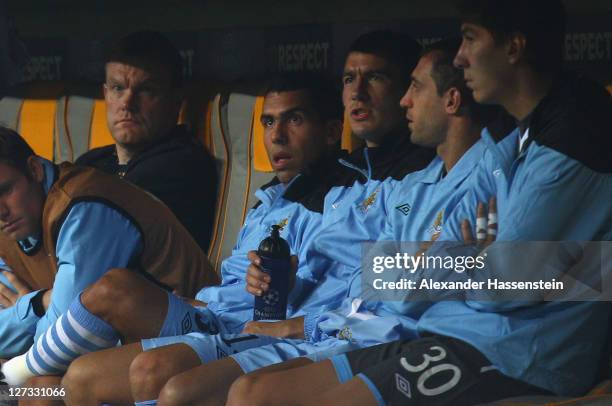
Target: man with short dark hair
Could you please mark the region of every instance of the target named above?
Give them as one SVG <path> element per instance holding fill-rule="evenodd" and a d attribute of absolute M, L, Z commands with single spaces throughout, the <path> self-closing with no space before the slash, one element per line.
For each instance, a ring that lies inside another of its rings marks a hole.
<path fill-rule="evenodd" d="M 88 151 L 75 162 L 80 165 L 92 166 L 125 179 L 150 192 L 168 206 L 187 229 L 205 253 L 208 249 L 216 201 L 217 177 L 213 160 L 187 130 L 184 126 L 176 126 L 182 99 L 182 60 L 177 50 L 167 38 L 157 32 L 143 31 L 130 34 L 116 42 L 107 55 L 105 68 L 106 76 L 103 88 L 107 111 L 108 127 L 116 144 Z"/>
<path fill-rule="evenodd" d="M 22 138 L 12 130 L 0 127 L 0 266 L 3 270 L 2 302 L 6 308 L 0 311 L 0 357 L 7 358 L 20 354 L 30 346 L 33 338 L 41 335 L 65 312 L 78 293 L 113 268 L 132 268 L 127 271 L 139 278 L 145 277 L 159 285 L 186 295 L 193 295 L 201 286 L 215 283 L 218 279 L 207 259 L 187 232 L 165 205 L 137 187 L 91 168 L 82 168 L 67 163 L 57 166 L 37 156 Z M 11 281 L 17 281 L 35 290 L 24 289 L 16 295 L 5 294 L 5 289 L 11 289 Z"/>

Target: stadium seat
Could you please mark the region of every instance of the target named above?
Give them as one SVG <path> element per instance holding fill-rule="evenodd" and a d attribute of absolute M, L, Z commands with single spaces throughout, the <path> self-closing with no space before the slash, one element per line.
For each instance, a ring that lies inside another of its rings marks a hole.
<path fill-rule="evenodd" d="M 107 127 L 106 118 L 106 110 L 102 94 L 102 90 L 100 85 L 73 85 L 67 87 L 67 96 L 66 109 L 63 119 L 63 126 L 72 147 L 72 155 L 64 157 L 61 160 L 73 161 L 81 155 L 91 149 L 102 146 L 112 144 L 113 140 Z"/>
<path fill-rule="evenodd" d="M 21 133 L 37 154 L 48 159 L 52 160 L 69 150 L 69 140 L 60 132 L 58 127 L 65 103 L 63 95 L 64 84 L 55 82 L 40 82 L 23 85 L 9 91 L 7 95 L 0 100 L 0 122 L 9 127 Z"/>
<path fill-rule="evenodd" d="M 221 182 L 220 182 L 215 224 L 209 252 L 209 259 L 218 272 L 222 260 L 231 254 L 239 230 L 243 223 L 248 209 L 255 204 L 254 192 L 272 178 L 271 168 L 263 147 L 263 137 L 259 122 L 261 112 L 262 98 L 256 96 L 257 91 L 238 87 L 236 90 L 218 95 L 213 103 L 211 137 L 212 142 L 211 151 L 217 161 Z"/>

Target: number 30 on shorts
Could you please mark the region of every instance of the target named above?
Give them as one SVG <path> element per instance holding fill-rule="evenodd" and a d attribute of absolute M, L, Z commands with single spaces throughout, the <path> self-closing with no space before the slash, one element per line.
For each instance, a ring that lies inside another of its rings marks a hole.
<path fill-rule="evenodd" d="M 429 348 L 430 354 L 423 354 L 423 362 L 417 365 L 413 365 L 408 362 L 404 356 L 400 360 L 401 366 L 407 371 L 414 374 L 421 373 L 417 380 L 417 388 L 419 392 L 426 396 L 437 396 L 450 390 L 458 384 L 461 378 L 461 370 L 455 365 L 448 363 L 439 364 L 429 367 L 431 363 L 433 363 L 444 360 L 447 355 L 445 349 L 439 346 L 433 346 Z M 432 377 L 444 371 L 448 371 L 452 372 L 452 376 L 447 382 L 434 388 L 430 388 L 426 387 L 426 382 Z"/>

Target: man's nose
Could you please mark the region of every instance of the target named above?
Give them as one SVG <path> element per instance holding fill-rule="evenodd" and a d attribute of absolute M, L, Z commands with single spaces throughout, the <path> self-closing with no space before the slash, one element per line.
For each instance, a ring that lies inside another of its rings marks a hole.
<path fill-rule="evenodd" d="M 460 47 L 453 61 L 453 65 L 457 68 L 462 69 L 466 68 L 468 65 L 467 60 L 465 56 L 464 42 L 462 42 Z"/>
<path fill-rule="evenodd" d="M 129 89 L 124 92 L 120 101 L 121 103 L 121 108 L 122 108 L 129 111 L 133 111 L 137 110 L 137 95 L 130 89 Z"/>
<path fill-rule="evenodd" d="M 413 101 L 411 97 L 411 88 L 409 88 L 404 95 L 400 100 L 400 106 L 406 109 L 412 108 L 413 106 Z"/>
<path fill-rule="evenodd" d="M 351 96 L 352 100 L 367 100 L 369 96 L 367 89 L 367 82 L 362 76 L 358 76 L 354 79 L 353 83 Z"/>
<path fill-rule="evenodd" d="M 283 145 L 287 143 L 287 130 L 285 125 L 283 122 L 279 122 L 272 130 L 271 139 L 274 144 L 279 144 Z"/>

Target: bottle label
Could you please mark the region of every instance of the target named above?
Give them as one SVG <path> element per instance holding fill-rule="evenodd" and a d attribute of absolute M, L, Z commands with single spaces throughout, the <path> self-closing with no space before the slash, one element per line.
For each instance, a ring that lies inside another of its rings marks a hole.
<path fill-rule="evenodd" d="M 270 275 L 272 280 L 268 291 L 262 296 L 255 298 L 254 311 L 254 315 L 253 320 L 286 320 L 287 299 L 289 288 L 290 261 L 287 259 L 276 259 L 261 256 L 262 264 L 262 270 Z"/>

